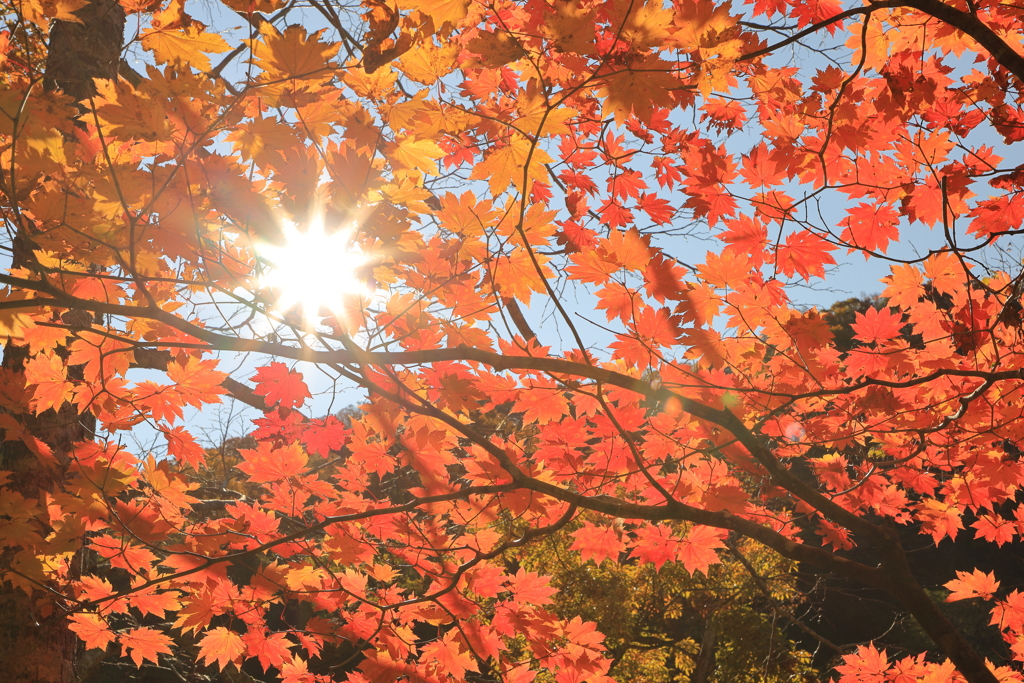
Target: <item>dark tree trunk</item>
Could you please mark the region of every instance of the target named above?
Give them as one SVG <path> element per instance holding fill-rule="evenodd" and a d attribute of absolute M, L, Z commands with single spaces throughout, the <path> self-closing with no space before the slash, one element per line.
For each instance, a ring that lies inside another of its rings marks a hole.
<path fill-rule="evenodd" d="M 0 586 L 0 679 L 14 683 L 72 683 L 77 679 L 75 672 L 77 641 L 64 620 L 45 618 L 50 611 L 50 598 L 41 590 L 30 596 L 8 584 Z M 75 13 L 84 23 L 55 22 L 51 29 L 45 75 L 46 90 L 61 90 L 79 102 L 95 94 L 94 78 L 117 78 L 126 15 L 117 0 L 95 0 Z M 38 416 L 18 415 L 32 434 L 49 445 L 58 463 L 56 467 L 46 466 L 19 441 L 7 441 L 0 445 L 0 469 L 13 472 L 9 486 L 26 498 L 38 500 L 62 484 L 69 453 L 74 443 L 93 438 L 95 422 L 66 404 L 58 411 L 49 410 Z M 3 368 L 20 372 L 27 357 L 24 347 L 9 345 L 4 349 Z M 28 265 L 27 256 L 32 250 L 31 235 L 20 234 L 15 237 L 13 261 L 16 266 Z M 92 320 L 88 313 L 71 311 L 63 319 L 70 324 L 88 324 Z M 0 557 L 0 564 L 7 565 L 13 557 Z"/>
<path fill-rule="evenodd" d="M 44 84 L 47 90 L 60 90 L 79 101 L 96 94 L 93 78 L 116 79 L 119 71 L 125 22 L 125 12 L 116 0 L 94 0 L 75 13 L 83 23 L 55 21 L 51 30 L 47 58 Z"/>
<path fill-rule="evenodd" d="M 715 666 L 717 633 L 714 623 L 713 616 L 709 616 L 706 622 L 701 640 L 700 648 L 689 683 L 709 683 L 714 672 Z"/>

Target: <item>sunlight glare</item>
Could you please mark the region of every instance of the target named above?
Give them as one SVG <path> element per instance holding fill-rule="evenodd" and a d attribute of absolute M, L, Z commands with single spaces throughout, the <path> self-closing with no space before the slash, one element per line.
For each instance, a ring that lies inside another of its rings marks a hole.
<path fill-rule="evenodd" d="M 327 233 L 321 222 L 316 222 L 302 232 L 293 224 L 284 227 L 285 244 L 281 246 L 267 245 L 260 250 L 261 256 L 271 265 L 263 280 L 263 284 L 280 292 L 275 308 L 283 312 L 300 305 L 305 319 L 311 320 L 324 309 L 334 312 L 340 309 L 346 296 L 370 294 L 367 285 L 357 277 L 357 271 L 368 262 L 368 258 L 351 240 L 353 230 L 343 230 Z"/>

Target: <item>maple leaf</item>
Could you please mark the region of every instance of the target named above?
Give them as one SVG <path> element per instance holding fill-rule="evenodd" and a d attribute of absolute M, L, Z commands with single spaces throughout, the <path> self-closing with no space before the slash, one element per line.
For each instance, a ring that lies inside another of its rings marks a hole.
<path fill-rule="evenodd" d="M 267 161 L 267 152 L 282 150 L 292 147 L 297 141 L 297 134 L 293 128 L 280 122 L 275 117 L 267 117 L 251 121 L 237 127 L 227 136 L 226 140 L 235 143 L 235 147 L 240 153 L 244 160 L 253 159 L 258 163 Z"/>
<path fill-rule="evenodd" d="M 255 393 L 266 398 L 267 406 L 279 406 L 283 408 L 293 408 L 302 406 L 306 398 L 311 397 L 308 387 L 303 381 L 303 374 L 290 369 L 284 363 L 274 362 L 264 367 L 259 368 L 251 380 L 256 383 Z"/>
<path fill-rule="evenodd" d="M 669 202 L 652 194 L 642 194 L 638 199 L 637 206 L 648 214 L 652 220 L 657 224 L 667 224 L 671 223 L 675 214 L 675 210 Z"/>
<path fill-rule="evenodd" d="M 642 123 L 649 123 L 656 109 L 671 106 L 673 102 L 673 90 L 680 87 L 680 82 L 673 74 L 673 67 L 655 54 L 649 54 L 606 76 L 600 92 L 605 106 L 619 123 L 623 123 L 630 115 L 635 115 Z"/>
<path fill-rule="evenodd" d="M 417 9 L 432 17 L 435 23 L 439 27 L 447 23 L 459 23 L 469 12 L 470 0 L 401 0 L 400 6 L 411 9 Z"/>
<path fill-rule="evenodd" d="M 659 571 L 666 562 L 675 561 L 678 557 L 680 543 L 668 526 L 662 525 L 644 525 L 637 530 L 637 539 L 630 553 L 644 563 L 652 563 Z"/>
<path fill-rule="evenodd" d="M 219 34 L 203 32 L 198 24 L 184 28 L 164 29 L 145 29 L 141 36 L 141 43 L 144 49 L 152 52 L 158 64 L 170 63 L 174 65 L 188 65 L 205 72 L 210 70 L 211 64 L 205 53 L 224 53 L 232 49 Z"/>
<path fill-rule="evenodd" d="M 219 395 L 227 394 L 226 389 L 221 385 L 228 374 L 212 369 L 217 366 L 217 360 L 200 360 L 191 356 L 184 365 L 177 363 L 170 364 L 167 371 L 168 377 L 176 384 L 178 393 L 185 402 L 194 407 L 199 408 L 208 403 L 220 403 Z"/>
<path fill-rule="evenodd" d="M 238 465 L 238 469 L 249 475 L 252 481 L 259 483 L 265 483 L 299 475 L 304 472 L 308 461 L 308 457 L 299 444 L 290 444 L 283 447 L 277 448 L 270 442 L 265 441 L 260 443 L 256 450 L 244 449 L 239 450 L 244 462 Z"/>
<path fill-rule="evenodd" d="M 224 627 L 217 627 L 206 632 L 199 642 L 199 659 L 209 665 L 216 662 L 219 668 L 223 669 L 232 662 L 239 666 L 241 665 L 241 657 L 246 648 L 245 642 L 238 634 Z"/>
<path fill-rule="evenodd" d="M 193 436 L 181 427 L 176 427 L 172 429 L 163 430 L 163 434 L 167 441 L 168 454 L 176 458 L 185 465 L 197 470 L 205 464 L 206 450 L 196 442 Z"/>
<path fill-rule="evenodd" d="M 575 540 L 570 547 L 571 550 L 579 550 L 582 562 L 593 559 L 597 565 L 608 559 L 612 559 L 617 563 L 621 553 L 627 548 L 621 538 L 621 531 L 610 525 L 596 525 L 591 522 L 585 522 L 583 527 L 571 534 Z"/>
<path fill-rule="evenodd" d="M 81 19 L 74 13 L 88 4 L 87 0 L 32 0 L 19 8 L 25 19 L 34 23 L 41 27 L 47 28 L 52 19 L 76 23 L 81 23 Z"/>
<path fill-rule="evenodd" d="M 885 204 L 875 204 L 861 203 L 849 210 L 847 218 L 840 223 L 844 228 L 840 238 L 843 242 L 868 250 L 886 253 L 889 241 L 899 240 L 899 229 L 898 224 L 899 216 L 895 209 Z M 864 252 L 864 257 L 868 260 L 869 254 Z"/>
<path fill-rule="evenodd" d="M 641 234 L 635 227 L 625 231 L 617 230 L 610 231 L 608 238 L 601 243 L 602 254 L 608 261 L 628 270 L 643 271 L 651 259 L 650 238 Z"/>
<path fill-rule="evenodd" d="M 459 681 L 465 680 L 465 671 L 480 671 L 472 655 L 468 650 L 460 636 L 458 629 L 451 629 L 441 638 L 423 647 L 423 652 L 428 660 L 434 662 L 437 671 L 442 675 L 448 675 Z"/>
<path fill-rule="evenodd" d="M 91 613 L 79 613 L 69 616 L 69 629 L 77 635 L 84 642 L 87 649 L 105 649 L 107 645 L 115 639 L 115 634 L 99 615 Z"/>
<path fill-rule="evenodd" d="M 132 344 L 113 339 L 106 335 L 101 335 L 86 331 L 78 333 L 78 337 L 69 347 L 70 353 L 67 360 L 69 365 L 84 365 L 83 378 L 86 382 L 97 383 L 118 375 L 125 375 L 133 359 L 133 355 L 130 351 Z"/>
<path fill-rule="evenodd" d="M 640 301 L 636 292 L 616 282 L 612 282 L 595 293 L 599 299 L 596 308 L 606 310 L 606 316 L 609 321 L 617 317 L 626 322 L 632 318 Z"/>
<path fill-rule="evenodd" d="M 269 22 L 262 22 L 260 26 L 260 39 L 247 42 L 252 50 L 254 64 L 265 72 L 266 76 L 272 79 L 307 79 L 324 78 L 332 67 L 331 58 L 338 52 L 340 45 L 319 42 L 323 30 L 308 35 L 302 26 L 294 24 L 288 26 L 282 34 Z"/>
<path fill-rule="evenodd" d="M 712 252 L 708 252 L 704 263 L 696 267 L 703 281 L 716 287 L 723 288 L 734 288 L 750 276 L 753 265 L 745 256 L 732 251 L 726 251 L 721 254 L 716 254 Z"/>
<path fill-rule="evenodd" d="M 811 276 L 824 277 L 826 265 L 835 264 L 835 260 L 829 253 L 834 247 L 820 237 L 806 230 L 792 233 L 786 239 L 784 245 L 780 245 L 776 262 L 780 271 L 788 277 L 798 273 L 806 280 L 810 280 Z"/>
<path fill-rule="evenodd" d="M 1001 583 L 995 579 L 994 572 L 984 573 L 976 569 L 971 572 L 956 571 L 957 578 L 943 585 L 952 592 L 946 599 L 947 603 L 966 599 L 978 598 L 991 599 Z"/>
<path fill-rule="evenodd" d="M 1004 600 L 1000 600 L 992 610 L 991 624 L 996 625 L 1001 629 L 1009 630 L 1015 633 L 1024 632 L 1024 594 L 1014 590 Z"/>
<path fill-rule="evenodd" d="M 171 646 L 172 642 L 170 637 L 150 627 L 143 627 L 130 630 L 117 636 L 117 640 L 130 654 L 131 658 L 137 667 L 141 668 L 142 664 L 147 661 L 155 663 L 159 663 L 159 654 L 172 654 Z"/>
<path fill-rule="evenodd" d="M 888 308 L 877 309 L 871 306 L 864 314 L 858 313 L 856 322 L 852 325 L 857 337 L 861 340 L 868 343 L 881 343 L 898 337 L 903 324 L 901 315 L 892 313 Z"/>
<path fill-rule="evenodd" d="M 513 134 L 509 143 L 491 150 L 485 155 L 483 160 L 474 167 L 470 174 L 470 179 L 479 180 L 487 179 L 492 196 L 498 196 L 512 184 L 522 193 L 528 193 L 530 187 L 534 181 L 547 182 L 548 176 L 545 165 L 553 160 L 545 151 L 520 134 Z"/>
<path fill-rule="evenodd" d="M 559 591 L 550 585 L 550 578 L 520 568 L 516 575 L 510 578 L 508 582 L 510 591 L 517 602 L 525 604 L 544 605 L 553 602 L 552 597 Z"/>
<path fill-rule="evenodd" d="M 410 170 L 419 171 L 432 175 L 438 175 L 439 171 L 436 160 L 444 156 L 443 150 L 432 140 L 419 139 L 413 136 L 404 136 L 394 143 L 388 145 L 384 153 L 391 159 L 396 170 Z"/>
<path fill-rule="evenodd" d="M 723 540 L 725 534 L 723 530 L 705 526 L 694 526 L 679 543 L 678 556 L 679 560 L 689 573 L 699 572 L 707 574 L 710 565 L 719 563 L 719 559 L 716 550 L 725 547 Z"/>
<path fill-rule="evenodd" d="M 836 667 L 836 671 L 844 675 L 842 680 L 869 683 L 880 683 L 887 680 L 886 674 L 890 670 L 886 650 L 877 650 L 872 643 L 866 646 L 859 646 L 854 654 L 843 655 L 844 664 Z"/>
<path fill-rule="evenodd" d="M 777 186 L 784 176 L 784 169 L 776 161 L 766 145 L 762 142 L 743 158 L 741 174 L 749 185 L 754 188 Z"/>
<path fill-rule="evenodd" d="M 158 591 L 153 587 L 133 591 L 127 598 L 129 605 L 138 609 L 144 615 L 152 614 L 162 618 L 167 611 L 176 611 L 180 609 L 181 605 L 178 599 L 179 591 Z"/>
<path fill-rule="evenodd" d="M 50 353 L 45 353 L 36 356 L 28 361 L 25 366 L 25 377 L 28 384 L 36 386 L 33 395 L 33 409 L 37 414 L 51 408 L 57 410 L 70 398 L 73 385 L 66 377 L 66 369 L 63 362 L 57 355 Z"/>
<path fill-rule="evenodd" d="M 963 528 L 962 513 L 957 505 L 930 498 L 920 503 L 918 507 L 918 516 L 927 532 L 931 534 L 936 544 L 945 537 L 955 539 L 959 530 Z"/>
<path fill-rule="evenodd" d="M 302 432 L 301 440 L 308 453 L 326 457 L 330 452 L 340 450 L 348 441 L 350 430 L 339 420 L 334 416 L 329 416 L 321 420 L 316 420 L 306 424 Z"/>
<path fill-rule="evenodd" d="M 975 535 L 986 540 L 995 542 L 1000 547 L 1005 543 L 1012 542 L 1017 533 L 1017 528 L 1015 524 L 995 514 L 980 516 L 978 520 L 971 526 L 977 530 Z"/>
<path fill-rule="evenodd" d="M 273 667 L 280 670 L 285 663 L 291 661 L 292 654 L 290 649 L 292 645 L 283 633 L 274 633 L 266 634 L 259 630 L 251 629 L 241 638 L 244 642 L 247 657 L 257 657 L 265 672 Z"/>

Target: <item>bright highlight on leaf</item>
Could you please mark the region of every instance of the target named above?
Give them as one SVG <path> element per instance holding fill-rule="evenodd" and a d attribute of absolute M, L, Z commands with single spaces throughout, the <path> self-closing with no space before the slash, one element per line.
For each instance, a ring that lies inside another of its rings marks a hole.
<path fill-rule="evenodd" d="M 369 294 L 369 288 L 359 275 L 359 270 L 370 261 L 352 241 L 352 232 L 348 230 L 326 231 L 321 221 L 316 221 L 303 231 L 291 224 L 284 227 L 285 245 L 267 245 L 260 248 L 261 255 L 270 266 L 262 281 L 263 286 L 278 291 L 275 307 L 278 311 L 286 312 L 296 307 L 300 308 L 304 317 L 308 320 L 325 311 L 335 312 L 341 310 L 344 300 L 349 297 Z"/>

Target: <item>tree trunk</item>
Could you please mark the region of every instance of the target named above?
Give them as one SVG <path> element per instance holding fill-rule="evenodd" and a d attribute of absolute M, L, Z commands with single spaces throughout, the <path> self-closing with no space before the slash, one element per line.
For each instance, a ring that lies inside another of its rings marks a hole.
<path fill-rule="evenodd" d="M 715 667 L 717 634 L 712 615 L 706 621 L 695 666 L 690 679 L 690 683 L 709 683 L 714 672 Z"/>
<path fill-rule="evenodd" d="M 77 640 L 62 619 L 46 619 L 52 601 L 43 590 L 31 596 L 7 584 L 0 587 L 0 661 L 3 667 L 2 680 L 14 683 L 73 683 L 76 679 L 75 671 Z M 51 28 L 45 76 L 46 90 L 61 90 L 79 101 L 96 94 L 93 78 L 117 78 L 126 15 L 117 0 L 94 0 L 76 12 L 82 24 L 56 21 Z M 32 434 L 50 446 L 58 463 L 57 467 L 45 467 L 35 455 L 19 441 L 7 441 L 0 445 L 0 469 L 12 472 L 9 487 L 27 498 L 38 500 L 62 484 L 70 451 L 74 443 L 93 438 L 95 423 L 89 416 L 82 416 L 68 403 L 58 411 L 49 410 L 38 416 L 18 416 Z M 24 347 L 9 345 L 3 350 L 3 368 L 21 372 L 28 353 Z M 15 237 L 13 260 L 15 266 L 26 265 L 32 248 L 31 235 L 20 234 Z M 64 316 L 65 323 L 88 324 L 92 318 L 89 313 L 72 311 Z M 0 563 L 7 565 L 13 557 L 2 557 Z M 69 375 L 74 376 L 78 368 L 70 368 Z"/>
<path fill-rule="evenodd" d="M 55 21 L 50 33 L 44 81 L 47 90 L 60 90 L 80 101 L 96 94 L 93 78 L 116 79 L 119 71 L 125 22 L 124 10 L 117 0 L 94 0 L 75 13 L 84 23 Z"/>

